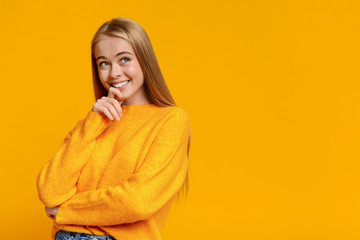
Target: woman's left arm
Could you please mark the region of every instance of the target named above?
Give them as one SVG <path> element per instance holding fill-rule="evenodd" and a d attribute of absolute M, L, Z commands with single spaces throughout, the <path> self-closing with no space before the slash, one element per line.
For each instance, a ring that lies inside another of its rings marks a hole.
<path fill-rule="evenodd" d="M 58 224 L 93 225 L 102 226 L 116 225 L 144 220 L 149 218 L 170 200 L 179 190 L 183 184 L 188 170 L 188 160 L 187 151 L 190 132 L 190 122 L 186 113 L 181 111 L 166 122 L 155 139 L 143 163 L 136 173 L 132 175 L 120 185 L 76 194 L 69 200 L 61 205 L 58 210 L 55 220 Z"/>

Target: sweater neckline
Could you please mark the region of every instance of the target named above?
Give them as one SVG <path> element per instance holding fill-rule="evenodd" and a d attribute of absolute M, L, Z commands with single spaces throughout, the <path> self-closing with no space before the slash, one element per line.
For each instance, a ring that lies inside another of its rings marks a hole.
<path fill-rule="evenodd" d="M 160 108 L 157 105 L 149 103 L 150 104 L 143 104 L 125 105 L 121 105 L 121 106 L 123 113 L 124 114 L 137 113 L 141 113 L 150 109 L 155 109 Z"/>
<path fill-rule="evenodd" d="M 143 107 L 151 105 L 154 105 L 155 107 L 155 104 L 148 103 L 146 104 L 140 104 L 126 105 L 121 105 L 121 107 Z"/>

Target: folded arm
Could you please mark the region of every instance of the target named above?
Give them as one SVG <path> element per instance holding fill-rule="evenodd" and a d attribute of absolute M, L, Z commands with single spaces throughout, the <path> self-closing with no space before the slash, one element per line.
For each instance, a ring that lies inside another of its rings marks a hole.
<path fill-rule="evenodd" d="M 91 225 L 102 226 L 116 225 L 134 222 L 150 218 L 151 216 L 163 206 L 177 193 L 183 184 L 188 170 L 188 163 L 187 148 L 190 131 L 189 119 L 185 116 L 177 116 L 170 120 L 166 123 L 153 143 L 147 155 L 139 169 L 125 181 L 121 185 L 75 194 L 71 199 L 60 206 L 55 221 L 59 224 Z"/>
<path fill-rule="evenodd" d="M 109 120 L 97 113 L 90 111 L 86 117 L 86 118 L 78 122 L 75 127 L 68 134 L 53 158 L 48 161 L 42 168 L 37 177 L 37 181 L 36 181 L 39 197 L 45 206 L 50 208 L 58 206 L 71 198 L 77 192 L 76 184 L 82 169 L 88 160 L 96 144 L 96 139 L 106 127 L 110 124 L 110 120 Z"/>

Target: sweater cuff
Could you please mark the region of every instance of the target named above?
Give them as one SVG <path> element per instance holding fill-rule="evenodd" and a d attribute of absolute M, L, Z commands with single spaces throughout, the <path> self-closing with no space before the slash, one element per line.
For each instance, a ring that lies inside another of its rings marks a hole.
<path fill-rule="evenodd" d="M 105 128 L 109 126 L 111 124 L 111 120 L 104 116 L 91 110 L 87 115 L 85 119 L 81 130 L 81 134 L 85 135 L 91 138 L 99 136 Z"/>
<path fill-rule="evenodd" d="M 54 220 L 56 224 L 66 224 L 66 220 L 70 218 L 68 217 L 75 217 L 68 214 L 66 213 L 69 212 L 64 205 L 63 207 L 63 204 L 59 206 L 56 216 Z M 75 223 L 76 221 L 78 219 L 75 219 Z"/>

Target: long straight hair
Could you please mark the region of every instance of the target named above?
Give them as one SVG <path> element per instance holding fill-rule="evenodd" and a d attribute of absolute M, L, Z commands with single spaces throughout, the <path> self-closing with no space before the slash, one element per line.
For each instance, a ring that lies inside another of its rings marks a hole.
<path fill-rule="evenodd" d="M 144 75 L 144 85 L 145 91 L 150 102 L 160 107 L 177 106 L 168 88 L 161 71 L 148 35 L 142 27 L 137 23 L 129 19 L 123 18 L 115 18 L 102 24 L 93 37 L 91 47 L 91 55 L 93 84 L 95 96 L 95 100 L 99 99 L 103 96 L 107 96 L 108 93 L 99 80 L 98 71 L 95 57 L 94 56 L 94 46 L 103 36 L 119 37 L 128 41 L 132 46 Z M 183 194 L 186 200 L 189 189 L 189 170 L 188 168 L 185 180 L 176 198 L 178 201 Z M 187 157 L 189 158 L 191 139 L 191 131 L 190 133 L 187 149 Z"/>

